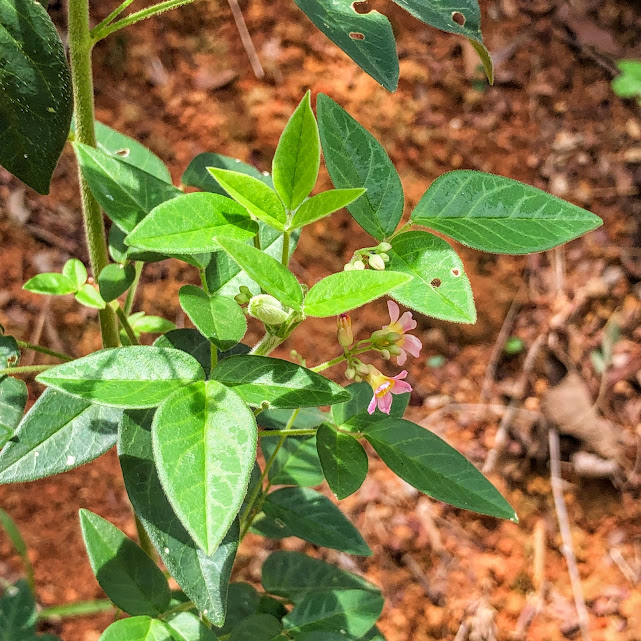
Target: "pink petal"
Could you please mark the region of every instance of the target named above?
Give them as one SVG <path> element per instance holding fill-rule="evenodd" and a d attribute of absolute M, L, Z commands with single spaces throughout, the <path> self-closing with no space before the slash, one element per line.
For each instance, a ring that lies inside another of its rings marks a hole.
<path fill-rule="evenodd" d="M 399 380 L 404 379 L 407 377 L 408 373 L 406 370 L 403 370 L 397 375 L 391 378 L 398 381 Z"/>
<path fill-rule="evenodd" d="M 378 398 L 378 406 L 381 412 L 389 415 L 391 410 L 392 402 L 392 395 L 389 393 L 387 393 L 382 396 Z"/>
<path fill-rule="evenodd" d="M 407 311 L 400 317 L 399 324 L 405 333 L 406 332 L 415 329 L 417 326 L 417 321 L 413 319 L 411 311 Z"/>
<path fill-rule="evenodd" d="M 407 359 L 407 354 L 405 350 L 401 349 L 401 351 L 397 358 L 397 364 L 400 366 L 404 365 Z"/>
<path fill-rule="evenodd" d="M 370 415 L 373 414 L 376 408 L 377 404 L 377 399 L 375 395 L 373 395 L 371 400 L 368 406 L 367 410 Z"/>
<path fill-rule="evenodd" d="M 397 381 L 391 391 L 392 394 L 400 394 L 407 393 L 412 391 L 412 386 L 408 383 L 404 381 Z"/>
<path fill-rule="evenodd" d="M 412 335 L 406 334 L 402 338 L 402 339 L 398 344 L 402 349 L 407 351 L 415 358 L 419 356 L 422 348 L 422 344 L 420 340 L 416 337 Z M 399 360 L 399 364 L 402 365 L 402 364 Z"/>
<path fill-rule="evenodd" d="M 388 300 L 387 303 L 388 309 L 390 316 L 390 322 L 393 323 L 397 321 L 399 317 L 400 311 L 399 306 L 392 300 Z"/>

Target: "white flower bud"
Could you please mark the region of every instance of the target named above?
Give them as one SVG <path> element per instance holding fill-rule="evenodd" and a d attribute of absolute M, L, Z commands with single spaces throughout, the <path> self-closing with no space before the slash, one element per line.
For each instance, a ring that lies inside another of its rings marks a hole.
<path fill-rule="evenodd" d="M 351 262 L 346 264 L 345 263 L 343 270 L 346 271 L 350 271 L 354 270 L 354 266 Z"/>
<path fill-rule="evenodd" d="M 363 261 L 361 260 L 356 260 L 353 264 L 353 268 L 354 270 L 358 270 L 360 271 L 365 269 L 365 265 Z"/>
<path fill-rule="evenodd" d="M 392 245 L 390 243 L 383 241 L 377 246 L 377 250 L 381 251 L 382 252 L 386 252 L 392 249 Z"/>
<path fill-rule="evenodd" d="M 253 297 L 249 302 L 248 309 L 249 315 L 263 322 L 268 325 L 280 325 L 286 321 L 289 317 L 289 313 L 276 298 L 267 294 L 261 294 Z"/>
<path fill-rule="evenodd" d="M 375 255 L 370 255 L 369 260 L 369 266 L 378 271 L 382 271 L 385 270 L 385 263 L 381 256 L 377 254 L 373 254 Z"/>
<path fill-rule="evenodd" d="M 356 373 L 353 367 L 348 367 L 345 372 L 345 376 L 349 379 L 352 380 L 355 378 Z"/>

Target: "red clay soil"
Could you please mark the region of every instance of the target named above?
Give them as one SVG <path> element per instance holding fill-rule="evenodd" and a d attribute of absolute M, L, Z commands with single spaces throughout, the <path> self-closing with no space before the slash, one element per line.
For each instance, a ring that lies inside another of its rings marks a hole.
<path fill-rule="evenodd" d="M 474 56 L 461 39 L 432 30 L 387 3 L 376 3 L 392 18 L 401 60 L 400 90 L 390 95 L 362 72 L 313 27 L 290 0 L 243 4 L 244 14 L 266 72 L 265 80 L 255 80 L 226 3 L 220 0 L 180 9 L 115 35 L 95 50 L 98 119 L 146 143 L 166 161 L 176 182 L 193 155 L 214 150 L 268 168 L 282 127 L 305 91 L 326 92 L 360 120 L 385 146 L 401 173 L 409 212 L 432 180 L 449 169 L 470 168 L 502 174 L 545 188 L 602 216 L 605 226 L 558 252 L 531 257 L 496 257 L 460 248 L 477 300 L 480 321 L 474 326 L 453 325 L 420 318 L 418 331 L 426 349 L 408 368 L 413 387 L 411 418 L 439 433 L 481 468 L 493 446 L 498 426 L 523 371 L 526 352 L 542 334 L 559 339 L 555 354 L 544 348 L 530 365 L 505 451 L 491 476 L 521 515 L 519 525 L 469 514 L 429 500 L 398 479 L 371 454 L 371 474 L 359 492 L 340 504 L 375 551 L 372 559 L 355 559 L 286 539 L 286 549 L 307 549 L 345 567 L 364 573 L 381 587 L 387 600 L 380 626 L 390 641 L 526 639 L 554 641 L 581 637 L 550 487 L 546 430 L 532 424 L 550 387 L 558 382 L 559 361 L 576 372 L 594 400 L 601 382 L 589 355 L 599 347 L 609 318 L 621 328 L 599 407 L 621 448 L 615 478 L 589 478 L 569 462 L 571 454 L 600 451 L 598 441 L 562 434 L 563 488 L 593 640 L 637 641 L 641 640 L 641 509 L 639 503 L 639 463 L 641 364 L 641 114 L 635 103 L 618 99 L 610 89 L 614 59 L 641 56 L 641 15 L 636 3 L 610 0 L 563 3 L 550 0 L 499 0 L 482 3 L 484 35 L 498 67 L 494 87 L 486 86 Z M 96 315 L 64 298 L 47 300 L 20 290 L 23 282 L 38 271 L 58 269 L 71 254 L 85 260 L 72 153 L 64 151 L 49 197 L 38 197 L 0 169 L 0 321 L 9 333 L 81 356 L 97 347 Z M 22 528 L 35 566 L 39 603 L 44 606 L 104 597 L 89 568 L 80 535 L 76 511 L 89 507 L 135 537 L 135 529 L 114 451 L 91 464 L 52 479 L 0 488 L 0 504 Z M 370 238 L 343 214 L 316 223 L 303 235 L 292 264 L 299 278 L 309 284 L 342 267 L 356 249 L 370 244 Z M 198 280 L 194 269 L 172 261 L 147 267 L 138 308 L 186 324 L 176 302 L 180 285 Z M 279 351 L 281 357 L 296 349 L 314 364 L 338 353 L 332 321 L 309 320 Z M 41 628 L 68 641 L 96 641 L 111 619 L 102 615 L 46 624 Z M 258 583 L 261 562 L 279 543 L 248 536 L 239 551 L 236 578 Z M 526 347 L 520 354 L 491 356 L 508 310 L 516 298 L 516 314 L 502 336 L 518 336 Z M 368 305 L 354 319 L 354 328 L 363 338 L 386 321 L 384 301 Z M 6 538 L 0 537 L 0 576 L 13 581 L 22 569 Z M 116 3 L 110 0 L 95 8 L 96 19 L 103 18 Z M 490 407 L 478 410 L 481 390 Z M 31 401 L 41 391 L 32 384 Z M 325 174 L 318 188 L 330 186 Z M 329 371 L 339 381 L 342 371 Z"/>

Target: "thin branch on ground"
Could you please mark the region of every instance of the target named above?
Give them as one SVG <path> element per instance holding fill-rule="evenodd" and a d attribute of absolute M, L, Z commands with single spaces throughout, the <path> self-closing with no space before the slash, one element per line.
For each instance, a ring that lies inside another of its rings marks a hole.
<path fill-rule="evenodd" d="M 238 0 L 227 0 L 233 15 L 243 46 L 244 47 L 256 78 L 261 79 L 265 77 L 265 73 L 243 16 Z"/>

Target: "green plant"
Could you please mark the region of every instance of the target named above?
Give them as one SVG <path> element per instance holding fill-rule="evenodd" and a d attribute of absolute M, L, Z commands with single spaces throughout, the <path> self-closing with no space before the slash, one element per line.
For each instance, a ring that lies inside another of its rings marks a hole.
<path fill-rule="evenodd" d="M 612 88 L 616 95 L 622 98 L 636 99 L 639 104 L 641 104 L 641 60 L 619 60 L 616 65 L 621 73 L 612 80 Z"/>
<path fill-rule="evenodd" d="M 1 77 L 6 87 L 0 105 L 5 134 L 0 161 L 27 184 L 44 193 L 65 140 L 70 139 L 76 154 L 93 283 L 81 262 L 72 258 L 59 274 L 41 274 L 26 282 L 25 289 L 48 295 L 74 295 L 77 302 L 99 310 L 104 349 L 77 359 L 0 334 L 0 424 L 4 432 L 0 463 L 1 483 L 23 482 L 62 472 L 95 459 L 116 444 L 127 490 L 137 518 L 139 545 L 90 510 L 80 511 L 81 528 L 93 570 L 110 601 L 48 609 L 39 616 L 85 614 L 114 606 L 129 615 L 108 626 L 101 641 L 281 640 L 383 639 L 375 625 L 383 604 L 379 589 L 358 576 L 297 552 L 274 552 L 263 565 L 263 592 L 230 580 L 237 547 L 249 530 L 273 539 L 291 536 L 356 555 L 372 554 L 366 542 L 333 502 L 313 488 L 325 481 L 339 500 L 358 490 L 367 473 L 366 441 L 403 480 L 436 499 L 488 515 L 516 520 L 514 509 L 476 468 L 439 437 L 402 417 L 412 388 L 405 371 L 391 377 L 366 362 L 370 353 L 401 364 L 421 351 L 420 341 L 410 333 L 417 323 L 406 308 L 443 320 L 472 324 L 477 314 L 462 260 L 445 240 L 421 228 L 430 228 L 478 250 L 517 254 L 547 250 L 599 226 L 597 216 L 539 190 L 504 177 L 471 171 L 452 171 L 434 181 L 403 225 L 404 196 L 400 178 L 381 144 L 328 96 L 318 95 L 315 118 L 309 92 L 289 119 L 274 156 L 271 175 L 220 154 L 206 153 L 192 160 L 181 183 L 201 190 L 187 194 L 172 185 L 168 170 L 157 156 L 126 136 L 94 121 L 90 57 L 93 44 L 117 30 L 189 0 L 169 0 L 120 18 L 133 0 L 126 0 L 104 21 L 89 31 L 87 0 L 69 0 L 69 69 L 58 37 L 42 6 L 29 0 L 0 0 Z M 362 13 L 321 0 L 297 0 L 298 6 L 369 73 L 393 90 L 398 75 L 389 22 L 377 12 Z M 304 226 L 345 207 L 374 241 L 356 252 L 344 270 L 313 283 L 300 283 L 288 265 Z M 185 261 L 199 273 L 201 286 L 184 285 L 178 301 L 195 328 L 178 330 L 165 320 L 131 312 L 144 264 L 170 258 Z M 310 317 L 337 317 L 337 355 L 312 367 L 268 356 Z M 465 0 L 456 8 L 397 0 L 400 5 L 430 24 L 471 37 L 491 77 L 491 64 L 480 37 L 477 2 Z M 0 601 L 0 637 L 34 639 L 37 612 L 28 584 L 18 583 Z M 387 295 L 391 322 L 365 338 L 354 337 L 348 312 Z M 14 375 L 34 373 L 46 389 L 25 416 L 26 385 Z M 35 349 L 64 361 L 57 366 L 19 366 L 21 349 Z M 322 150 L 334 189 L 313 196 Z M 243 345 L 249 315 L 264 325 L 264 337 L 254 346 Z M 320 374 L 338 365 L 352 383 L 345 388 Z M 172 592 L 157 562 L 158 557 L 182 589 Z M 144 332 L 162 334 L 152 345 L 139 345 Z M 75 97 L 75 126 L 70 136 L 71 88 Z M 255 461 L 259 444 L 266 462 L 261 469 Z M 21 545 L 15 526 L 5 519 L 14 541 Z M 107 237 L 103 224 L 103 211 L 112 223 Z M 19 68 L 27 82 L 14 81 Z"/>

